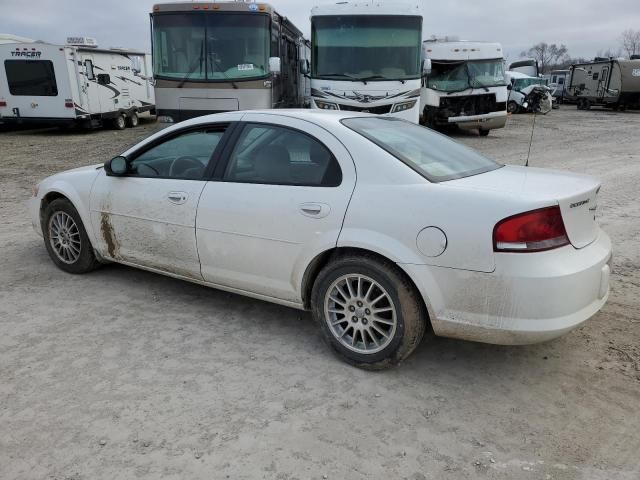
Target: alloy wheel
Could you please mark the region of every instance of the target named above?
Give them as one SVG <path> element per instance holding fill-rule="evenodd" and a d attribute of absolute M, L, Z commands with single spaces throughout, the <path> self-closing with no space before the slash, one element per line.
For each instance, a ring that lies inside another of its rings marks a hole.
<path fill-rule="evenodd" d="M 67 264 L 72 264 L 76 262 L 80 256 L 82 245 L 80 232 L 78 227 L 73 218 L 65 212 L 61 211 L 56 211 L 50 218 L 48 226 L 49 236 L 49 240 L 52 248 L 59 260 Z"/>
<path fill-rule="evenodd" d="M 379 283 L 369 277 L 358 274 L 348 274 L 340 277 L 333 282 L 327 291 L 324 304 L 324 316 L 331 332 L 340 343 L 348 349 L 361 354 L 373 354 L 379 352 L 388 346 L 394 338 L 397 327 L 397 319 L 396 308 L 390 295 Z"/>

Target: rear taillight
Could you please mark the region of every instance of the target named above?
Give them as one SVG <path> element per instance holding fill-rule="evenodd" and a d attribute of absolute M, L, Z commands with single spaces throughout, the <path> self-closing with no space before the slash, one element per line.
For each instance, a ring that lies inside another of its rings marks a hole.
<path fill-rule="evenodd" d="M 73 108 L 74 106 L 74 104 L 72 100 L 70 99 L 65 99 L 65 107 L 68 108 Z"/>
<path fill-rule="evenodd" d="M 0 100 L 0 107 L 5 107 L 7 106 L 7 102 L 3 100 Z"/>
<path fill-rule="evenodd" d="M 534 252 L 552 249 L 569 244 L 569 242 L 559 206 L 554 206 L 523 213 L 509 217 L 501 221 L 495 226 L 493 235 L 494 251 L 499 252 Z"/>

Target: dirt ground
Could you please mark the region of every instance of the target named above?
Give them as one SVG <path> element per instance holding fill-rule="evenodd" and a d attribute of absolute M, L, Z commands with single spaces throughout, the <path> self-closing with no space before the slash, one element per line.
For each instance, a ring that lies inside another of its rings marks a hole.
<path fill-rule="evenodd" d="M 86 276 L 71 276 L 55 268 L 30 224 L 25 204 L 36 181 L 60 170 L 105 161 L 159 128 L 148 120 L 137 129 L 83 133 L 49 130 L 0 132 L 0 440 L 0 479 L 343 479 L 640 479 L 640 114 L 587 111 L 566 107 L 538 119 L 529 164 L 595 174 L 603 180 L 598 216 L 615 245 L 611 298 L 603 310 L 578 330 L 547 344 L 522 347 L 501 347 L 444 339 L 423 343 L 414 356 L 397 369 L 373 374 L 351 368 L 330 354 L 309 314 L 116 265 L 108 266 Z M 485 138 L 461 133 L 454 137 L 506 163 L 523 164 L 527 154 L 533 116 L 514 116 L 506 128 Z"/>

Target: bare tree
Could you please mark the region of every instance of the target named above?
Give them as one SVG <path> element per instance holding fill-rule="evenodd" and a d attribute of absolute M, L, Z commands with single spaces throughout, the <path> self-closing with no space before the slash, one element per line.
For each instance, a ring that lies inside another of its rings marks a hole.
<path fill-rule="evenodd" d="M 622 32 L 621 39 L 622 46 L 625 51 L 629 57 L 635 55 L 640 54 L 640 30 L 635 30 L 629 29 Z"/>
<path fill-rule="evenodd" d="M 610 58 L 620 58 L 623 56 L 623 52 L 621 48 L 616 49 L 610 48 L 609 48 L 605 50 L 599 50 L 596 55 L 597 57 Z"/>
<path fill-rule="evenodd" d="M 568 56 L 568 50 L 565 45 L 547 44 L 546 42 L 542 42 L 535 45 L 528 50 L 521 53 L 521 57 L 530 57 L 538 61 L 542 73 L 546 73 L 549 67 L 563 62 Z"/>

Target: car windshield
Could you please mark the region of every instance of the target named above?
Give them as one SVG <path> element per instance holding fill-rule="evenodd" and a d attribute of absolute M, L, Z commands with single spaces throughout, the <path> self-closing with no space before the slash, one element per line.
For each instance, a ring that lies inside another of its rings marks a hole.
<path fill-rule="evenodd" d="M 153 52 L 155 76 L 159 78 L 193 81 L 222 81 L 264 77 L 268 72 L 268 61 L 270 45 L 269 30 L 269 16 L 261 14 L 205 13 L 191 14 L 158 14 L 153 16 Z"/>
<path fill-rule="evenodd" d="M 530 86 L 535 85 L 547 85 L 548 81 L 546 79 L 542 78 L 528 77 L 530 78 L 519 78 L 514 81 L 514 86 L 517 90 L 521 90 Z"/>
<path fill-rule="evenodd" d="M 441 62 L 443 61 L 432 61 L 432 68 L 431 72 L 427 78 L 427 84 L 428 88 L 445 92 L 449 92 L 460 91 L 471 88 L 476 88 L 500 86 L 506 85 L 505 80 L 503 59 L 494 59 L 492 60 L 468 61 L 463 62 L 457 61 Z"/>
<path fill-rule="evenodd" d="M 321 16 L 312 18 L 312 77 L 317 78 L 335 79 L 344 78 L 352 80 L 402 80 L 420 77 L 421 49 L 421 33 L 422 17 L 370 15 L 366 16 L 348 15 L 346 16 Z"/>
<path fill-rule="evenodd" d="M 341 120 L 344 125 L 360 134 L 385 150 L 406 164 L 431 182 L 441 182 L 461 178 L 491 171 L 502 167 L 502 165 L 430 129 L 400 119 L 388 117 L 358 117 Z"/>

